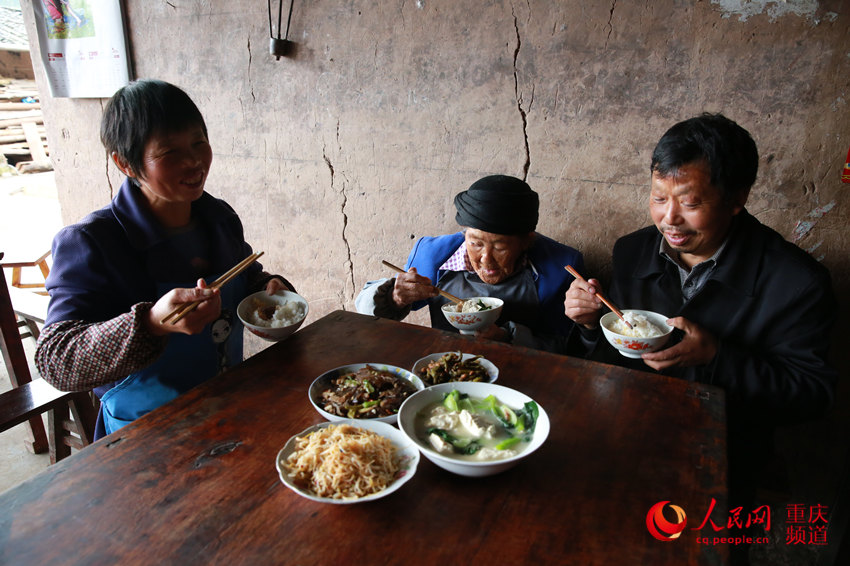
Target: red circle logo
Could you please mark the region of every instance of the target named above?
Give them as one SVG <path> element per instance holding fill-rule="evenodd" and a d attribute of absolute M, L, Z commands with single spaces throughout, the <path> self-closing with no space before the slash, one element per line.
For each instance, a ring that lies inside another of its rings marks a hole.
<path fill-rule="evenodd" d="M 649 510 L 646 517 L 646 525 L 651 535 L 655 538 L 661 541 L 671 541 L 679 537 L 686 526 L 687 520 L 685 512 L 681 507 L 670 504 L 669 506 L 676 514 L 677 519 L 675 523 L 669 521 L 664 517 L 663 512 L 664 506 L 670 503 L 669 501 L 661 501 L 652 506 Z"/>

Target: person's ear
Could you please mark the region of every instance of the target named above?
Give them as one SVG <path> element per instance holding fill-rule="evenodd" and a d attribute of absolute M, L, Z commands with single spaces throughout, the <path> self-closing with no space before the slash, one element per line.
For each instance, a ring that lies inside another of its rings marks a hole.
<path fill-rule="evenodd" d="M 743 210 L 748 199 L 749 190 L 747 190 L 738 195 L 734 200 L 732 204 L 732 215 L 734 216 L 738 214 Z"/>
<path fill-rule="evenodd" d="M 126 176 L 131 178 L 135 178 L 136 176 L 129 165 L 129 163 L 114 150 L 110 155 L 110 156 L 116 166 Z"/>

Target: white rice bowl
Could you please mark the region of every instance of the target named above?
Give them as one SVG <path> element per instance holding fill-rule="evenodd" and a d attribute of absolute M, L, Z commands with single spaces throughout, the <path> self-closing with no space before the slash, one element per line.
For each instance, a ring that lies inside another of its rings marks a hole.
<path fill-rule="evenodd" d="M 240 320 L 248 331 L 264 339 L 271 341 L 279 341 L 286 338 L 297 330 L 303 323 L 309 312 L 309 306 L 306 299 L 296 293 L 288 291 L 279 291 L 273 295 L 268 295 L 264 290 L 248 296 L 238 304 L 237 313 Z M 261 318 L 259 313 L 261 309 L 274 307 L 273 315 L 266 319 Z"/>

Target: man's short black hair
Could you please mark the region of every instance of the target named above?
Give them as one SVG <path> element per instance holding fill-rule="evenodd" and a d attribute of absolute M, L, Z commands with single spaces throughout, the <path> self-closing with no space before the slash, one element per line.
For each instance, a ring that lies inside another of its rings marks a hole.
<path fill-rule="evenodd" d="M 130 83 L 117 91 L 106 104 L 101 121 L 101 140 L 108 154 L 115 152 L 126 161 L 132 172 L 138 175 L 143 168 L 142 160 L 146 144 L 153 134 L 178 132 L 200 124 L 206 136 L 207 131 L 204 119 L 200 111 L 188 95 L 178 87 L 164 81 L 152 79 L 142 79 Z"/>
<path fill-rule="evenodd" d="M 720 189 L 728 202 L 740 196 L 746 196 L 756 179 L 758 168 L 758 152 L 755 142 L 747 131 L 735 122 L 720 114 L 705 114 L 677 123 L 668 130 L 659 141 L 652 155 L 651 172 L 666 177 L 674 173 L 684 165 L 697 162 L 705 162 L 709 167 L 712 185 Z"/>

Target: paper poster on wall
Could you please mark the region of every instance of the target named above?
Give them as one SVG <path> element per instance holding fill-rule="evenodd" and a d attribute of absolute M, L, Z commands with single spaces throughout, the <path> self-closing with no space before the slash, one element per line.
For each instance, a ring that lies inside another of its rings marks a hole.
<path fill-rule="evenodd" d="M 129 82 L 129 67 L 120 0 L 33 0 L 33 5 L 41 58 L 53 97 L 90 98 L 108 98 L 117 90 Z"/>

